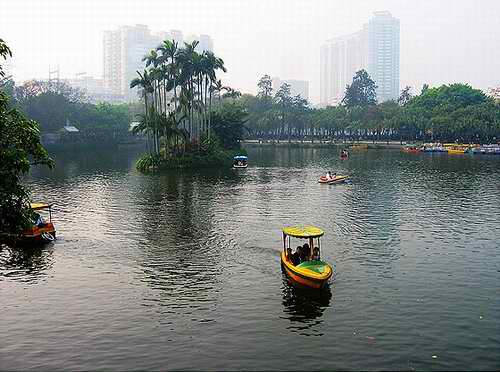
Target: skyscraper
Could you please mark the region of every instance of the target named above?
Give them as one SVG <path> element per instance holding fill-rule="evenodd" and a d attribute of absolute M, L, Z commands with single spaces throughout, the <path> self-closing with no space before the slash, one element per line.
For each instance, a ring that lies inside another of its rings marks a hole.
<path fill-rule="evenodd" d="M 368 28 L 368 72 L 377 85 L 377 95 L 379 102 L 398 98 L 399 92 L 399 79 L 400 27 L 400 22 L 387 11 L 373 13 L 374 17 L 369 21 Z"/>
<path fill-rule="evenodd" d="M 132 101 L 137 99 L 135 92 L 129 88 L 130 81 L 137 76 L 136 70 L 142 71 L 144 68 L 144 63 L 142 59 L 149 51 L 159 45 L 160 39 L 158 35 L 152 35 L 150 31 L 146 25 L 137 25 L 133 26 L 121 26 L 118 30 L 112 31 L 105 31 L 103 41 L 103 76 L 105 89 L 110 93 L 114 95 L 121 96 L 124 101 Z"/>
<path fill-rule="evenodd" d="M 397 98 L 399 94 L 399 20 L 395 18 L 387 11 L 375 12 L 369 23 L 364 25 L 362 30 L 352 34 L 328 40 L 321 48 L 320 55 L 320 100 L 322 105 L 332 105 L 339 104 L 344 97 L 346 85 L 351 83 L 355 72 L 361 69 L 366 69 L 377 85 L 377 98 L 379 102 Z"/>

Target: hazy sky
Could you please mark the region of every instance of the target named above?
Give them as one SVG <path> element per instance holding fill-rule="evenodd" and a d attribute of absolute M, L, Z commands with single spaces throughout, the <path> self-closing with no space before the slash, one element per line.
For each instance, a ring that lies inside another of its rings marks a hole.
<path fill-rule="evenodd" d="M 500 85 L 500 0 L 140 0 L 0 0 L 0 37 L 7 41 L 14 53 L 14 77 L 20 81 L 34 77 L 47 78 L 49 65 L 59 65 L 61 77 L 73 77 L 76 72 L 83 72 L 98 77 L 102 76 L 102 31 L 126 24 L 147 24 L 153 31 L 176 29 L 182 30 L 185 35 L 192 33 L 207 33 L 214 39 L 215 52 L 225 60 L 228 71 L 224 78 L 225 83 L 245 92 L 255 92 L 257 79 L 265 73 L 285 79 L 301 79 L 310 81 L 310 95 L 314 103 L 319 97 L 319 47 L 326 39 L 356 31 L 367 21 L 373 11 L 388 10 L 401 21 L 401 86 L 410 85 L 418 91 L 424 82 L 433 85 L 461 81 L 483 89 Z"/>

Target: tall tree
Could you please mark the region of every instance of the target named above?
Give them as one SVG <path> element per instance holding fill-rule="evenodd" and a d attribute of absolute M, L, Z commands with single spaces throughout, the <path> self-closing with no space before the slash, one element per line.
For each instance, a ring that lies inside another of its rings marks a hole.
<path fill-rule="evenodd" d="M 376 92 L 377 87 L 374 81 L 370 77 L 366 70 L 363 69 L 357 72 L 356 73 L 351 84 L 346 86 L 345 96 L 342 102 L 348 107 L 373 105 L 377 103 Z"/>
<path fill-rule="evenodd" d="M 259 91 L 257 96 L 260 98 L 270 98 L 272 95 L 272 81 L 269 75 L 265 74 L 259 81 L 258 84 Z"/>
<path fill-rule="evenodd" d="M 398 103 L 400 106 L 404 106 L 405 105 L 409 102 L 412 97 L 411 91 L 411 87 L 410 86 L 406 86 L 401 92 L 400 96 L 398 99 Z"/>
<path fill-rule="evenodd" d="M 0 56 L 1 58 L 6 60 L 7 58 L 12 56 L 12 53 L 10 49 L 4 41 L 4 40 L 0 38 Z M 2 78 L 5 76 L 5 72 L 4 72 L 2 67 L 0 63 L 0 78 Z"/>

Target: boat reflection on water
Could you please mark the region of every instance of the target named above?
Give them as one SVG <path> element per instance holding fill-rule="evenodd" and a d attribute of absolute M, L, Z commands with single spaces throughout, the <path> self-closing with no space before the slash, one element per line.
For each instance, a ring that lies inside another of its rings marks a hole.
<path fill-rule="evenodd" d="M 332 296 L 331 289 L 327 287 L 320 291 L 303 288 L 291 284 L 283 273 L 283 287 L 282 285 L 283 294 L 284 318 L 290 320 L 291 324 L 289 328 L 291 331 L 310 336 L 323 336 L 321 330 L 317 329 L 322 322 L 322 317 L 326 308 L 330 307 L 330 303 Z"/>
<path fill-rule="evenodd" d="M 53 265 L 53 251 L 52 247 L 43 247 L 39 246 L 28 249 L 7 248 L 7 247 L 0 248 L 0 276 L 8 277 L 12 279 L 24 282 L 35 282 L 40 278 L 45 276 L 47 272 Z"/>

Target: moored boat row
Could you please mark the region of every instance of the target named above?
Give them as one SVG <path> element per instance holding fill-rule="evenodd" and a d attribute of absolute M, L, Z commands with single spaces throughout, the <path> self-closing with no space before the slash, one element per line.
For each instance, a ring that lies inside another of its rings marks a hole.
<path fill-rule="evenodd" d="M 456 144 L 448 143 L 450 144 L 432 143 L 426 143 L 421 146 L 413 145 L 407 145 L 401 149 L 403 152 L 410 153 L 446 153 L 451 155 L 470 154 L 500 154 L 500 144 L 489 145 L 467 144 Z"/>

